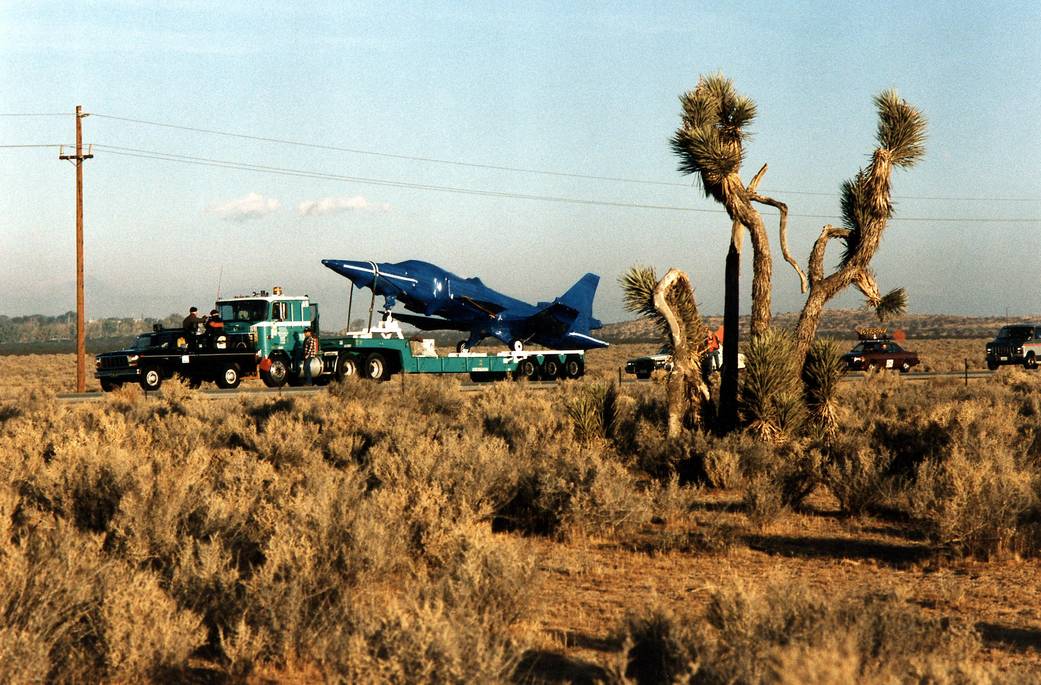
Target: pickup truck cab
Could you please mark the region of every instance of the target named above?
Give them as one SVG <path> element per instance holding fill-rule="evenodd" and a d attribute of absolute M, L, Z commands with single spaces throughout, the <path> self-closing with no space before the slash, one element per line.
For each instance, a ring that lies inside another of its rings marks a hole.
<path fill-rule="evenodd" d="M 1029 369 L 1036 369 L 1041 358 L 1041 325 L 1018 324 L 1005 326 L 1000 329 L 995 339 L 986 344 L 986 361 L 988 369 L 995 370 L 1002 365 L 1021 365 Z"/>

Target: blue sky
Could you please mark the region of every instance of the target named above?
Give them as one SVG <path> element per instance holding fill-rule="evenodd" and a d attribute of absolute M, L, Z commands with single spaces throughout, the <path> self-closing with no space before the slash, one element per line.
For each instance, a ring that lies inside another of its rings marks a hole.
<path fill-rule="evenodd" d="M 588 270 L 602 275 L 596 314 L 608 322 L 627 318 L 615 280 L 632 263 L 682 267 L 692 275 L 703 312 L 720 313 L 729 221 L 720 213 L 556 202 L 433 191 L 418 185 L 698 210 L 719 210 L 688 178 L 680 177 L 667 141 L 679 122 L 678 95 L 695 86 L 699 74 L 722 71 L 759 105 L 742 177 L 770 164 L 762 187 L 791 208 L 791 246 L 802 264 L 826 217 L 838 214 L 838 187 L 866 161 L 874 141 L 873 95 L 891 86 L 925 113 L 930 123 L 926 159 L 893 180 L 898 211 L 874 263 L 882 288 L 907 287 L 912 313 L 1036 314 L 1041 272 L 1041 90 L 1041 6 L 1025 3 L 670 3 L 526 3 L 510 10 L 483 3 L 264 3 L 142 2 L 6 2 L 0 4 L 0 113 L 58 113 L 84 105 L 85 142 L 406 185 L 281 175 L 117 155 L 101 146 L 86 164 L 87 315 L 163 315 L 212 301 L 219 281 L 225 295 L 276 285 L 315 296 L 334 323 L 345 317 L 346 281 L 320 266 L 321 258 L 425 259 L 528 300 L 553 298 Z M 0 314 L 57 313 L 74 308 L 74 171 L 50 148 L 0 149 Z M 0 117 L 0 145 L 71 143 L 73 117 Z M 798 311 L 803 299 L 774 237 L 774 311 Z M 133 123 L 112 116 L 381 154 L 302 147 Z M 490 169 L 490 165 L 602 177 L 597 179 Z M 751 264 L 746 255 L 742 309 L 747 312 Z M 833 306 L 859 306 L 860 298 L 851 292 Z M 777 215 L 763 211 L 772 235 Z"/>

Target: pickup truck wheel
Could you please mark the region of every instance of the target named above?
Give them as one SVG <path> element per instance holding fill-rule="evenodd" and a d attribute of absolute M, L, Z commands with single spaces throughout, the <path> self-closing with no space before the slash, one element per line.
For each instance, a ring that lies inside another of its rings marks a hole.
<path fill-rule="evenodd" d="M 223 389 L 234 389 L 240 384 L 241 379 L 237 365 L 233 364 L 229 364 L 221 371 L 216 380 L 216 384 Z"/>
<path fill-rule="evenodd" d="M 100 381 L 101 390 L 105 392 L 110 392 L 117 389 L 121 387 L 122 383 L 105 379 Z"/>
<path fill-rule="evenodd" d="M 635 375 L 637 379 L 645 380 L 650 379 L 651 375 L 651 371 L 636 371 Z"/>
<path fill-rule="evenodd" d="M 148 391 L 155 391 L 159 389 L 163 380 L 162 374 L 158 368 L 148 368 L 144 369 L 140 378 L 140 384 L 143 390 Z"/>
<path fill-rule="evenodd" d="M 364 370 L 366 377 L 376 381 L 384 381 L 388 380 L 391 374 L 386 360 L 383 354 L 378 352 L 373 352 L 366 358 Z"/>
<path fill-rule="evenodd" d="M 564 366 L 565 376 L 570 379 L 575 379 L 581 377 L 584 371 L 582 363 L 576 359 L 568 359 Z"/>
<path fill-rule="evenodd" d="M 996 371 L 999 367 L 999 365 L 996 361 L 988 359 L 986 364 L 988 369 L 992 371 Z"/>
<path fill-rule="evenodd" d="M 270 360 L 271 362 L 267 370 L 261 370 L 260 374 L 262 382 L 268 387 L 277 388 L 281 387 L 285 384 L 289 374 L 288 366 L 282 358 L 277 357 Z"/>
<path fill-rule="evenodd" d="M 1038 363 L 1034 353 L 1029 353 L 1026 358 L 1024 363 L 1025 369 L 1036 370 L 1038 367 Z"/>
<path fill-rule="evenodd" d="M 546 359 L 543 364 L 541 376 L 547 380 L 552 380 L 560 376 L 561 366 L 559 362 L 555 359 Z"/>

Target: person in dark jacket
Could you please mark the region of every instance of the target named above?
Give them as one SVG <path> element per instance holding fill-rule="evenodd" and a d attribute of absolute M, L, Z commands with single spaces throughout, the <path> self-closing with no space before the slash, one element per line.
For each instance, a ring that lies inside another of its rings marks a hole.
<path fill-rule="evenodd" d="M 182 325 L 184 330 L 194 334 L 199 332 L 199 327 L 205 323 L 205 319 L 199 316 L 197 307 L 192 306 L 189 311 L 189 315 L 184 318 Z"/>
<path fill-rule="evenodd" d="M 309 328 L 304 330 L 303 353 L 303 364 L 305 371 L 306 385 L 313 385 L 311 366 L 311 359 L 318 358 L 320 349 L 318 338 L 314 335 L 312 330 Z"/>

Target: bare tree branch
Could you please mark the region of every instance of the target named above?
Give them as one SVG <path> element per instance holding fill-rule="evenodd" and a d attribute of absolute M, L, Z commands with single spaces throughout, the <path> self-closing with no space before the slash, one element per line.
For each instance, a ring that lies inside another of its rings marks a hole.
<path fill-rule="evenodd" d="M 779 237 L 782 254 L 786 262 L 790 264 L 796 271 L 799 277 L 802 293 L 806 293 L 808 288 L 807 276 L 803 271 L 798 263 L 791 254 L 788 246 L 787 237 L 787 230 L 788 208 L 786 204 L 772 198 L 753 192 L 750 196 L 750 200 L 778 208 L 780 213 L 779 226 Z"/>

